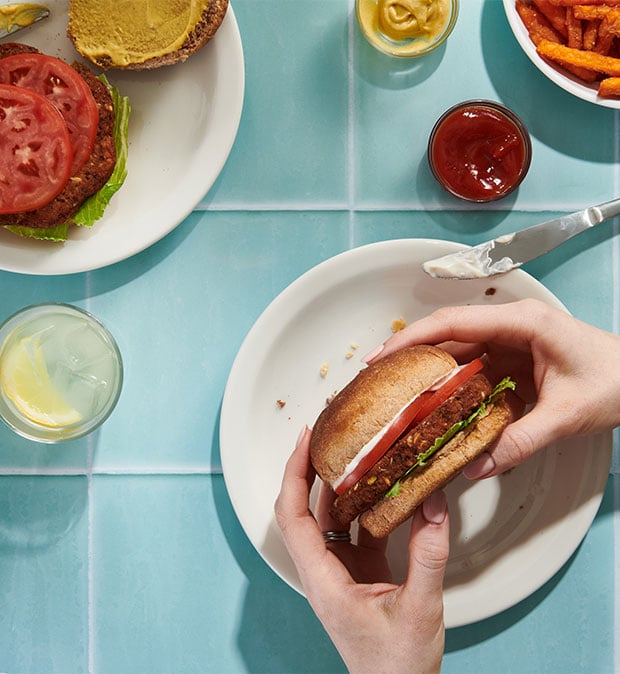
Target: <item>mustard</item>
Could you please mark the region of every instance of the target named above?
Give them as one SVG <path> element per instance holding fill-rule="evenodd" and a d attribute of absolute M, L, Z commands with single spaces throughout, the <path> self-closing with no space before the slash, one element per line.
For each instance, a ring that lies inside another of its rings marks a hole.
<path fill-rule="evenodd" d="M 447 21 L 449 13 L 449 0 L 378 0 L 377 7 L 377 16 L 379 29 L 388 37 L 395 40 L 399 40 L 424 36 L 430 38 L 440 33 Z"/>
<path fill-rule="evenodd" d="M 446 33 L 450 31 L 456 17 L 453 16 L 452 0 L 357 0 L 357 16 L 359 25 L 367 39 L 380 50 L 394 55 L 409 56 L 426 50 Z"/>
<path fill-rule="evenodd" d="M 207 8 L 210 0 L 148 0 L 142 3 L 131 0 L 98 0 L 94 3 L 89 0 L 72 0 L 70 21 L 78 50 L 95 62 L 101 57 L 114 66 L 122 67 L 132 63 L 138 63 L 174 52 L 181 48 Z"/>
<path fill-rule="evenodd" d="M 49 15 L 49 11 L 47 7 L 39 4 L 25 3 L 18 3 L 0 6 L 0 31 L 6 31 L 6 35 L 17 30 L 24 28 Z"/>

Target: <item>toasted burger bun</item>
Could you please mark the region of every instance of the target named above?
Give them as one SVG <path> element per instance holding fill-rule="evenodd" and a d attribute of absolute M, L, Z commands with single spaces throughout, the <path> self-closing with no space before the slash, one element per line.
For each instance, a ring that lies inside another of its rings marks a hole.
<path fill-rule="evenodd" d="M 396 351 L 363 370 L 340 392 L 322 412 L 314 425 L 310 449 L 312 462 L 319 476 L 333 487 L 362 447 L 393 419 L 406 404 L 456 368 L 456 362 L 448 353 L 434 346 L 415 346 Z M 443 486 L 459 473 L 466 464 L 494 443 L 512 417 L 501 393 L 486 409 L 486 414 L 459 433 L 426 462 L 425 466 L 416 468 L 401 484 L 398 495 L 383 498 L 393 482 L 380 488 L 381 472 L 373 473 L 379 462 L 355 485 L 336 498 L 331 515 L 345 526 L 363 510 L 359 522 L 375 537 L 386 536 L 411 515 L 417 506 L 433 492 Z M 490 394 L 492 387 L 483 375 L 477 373 L 465 387 L 474 391 L 466 395 L 454 394 L 455 403 L 451 403 L 452 411 L 460 409 L 461 403 L 469 405 L 458 419 L 463 419 Z M 410 432 L 391 447 L 388 453 L 403 453 L 412 446 L 408 441 Z M 359 498 L 368 499 L 368 487 L 362 482 L 369 477 L 372 485 L 369 504 Z M 396 463 L 387 454 L 382 462 Z M 414 430 L 421 428 L 424 420 Z"/>
<path fill-rule="evenodd" d="M 120 9 L 112 11 L 102 9 L 98 0 L 71 0 L 67 34 L 77 51 L 88 60 L 105 69 L 112 68 L 134 70 L 153 69 L 174 64 L 185 60 L 205 45 L 217 32 L 227 12 L 229 0 L 210 0 L 198 20 L 187 34 L 181 44 L 160 50 L 156 55 L 141 54 L 139 48 L 124 51 L 126 45 L 122 44 L 126 33 L 132 34 L 123 27 L 123 16 L 119 15 Z M 157 31 L 153 26 L 147 26 L 145 21 L 145 25 L 137 27 L 146 34 L 150 31 Z M 170 0 L 159 0 L 163 5 Z M 191 4 L 192 0 L 187 0 L 187 6 Z M 132 13 L 132 20 L 136 17 Z"/>

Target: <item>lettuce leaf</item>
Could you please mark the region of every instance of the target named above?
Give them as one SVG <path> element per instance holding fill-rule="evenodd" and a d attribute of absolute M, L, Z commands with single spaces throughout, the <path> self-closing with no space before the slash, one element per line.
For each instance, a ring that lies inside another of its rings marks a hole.
<path fill-rule="evenodd" d="M 117 89 L 110 84 L 104 74 L 98 77 L 107 86 L 113 101 L 115 116 L 114 127 L 113 131 L 116 150 L 116 161 L 114 169 L 109 179 L 101 189 L 86 200 L 70 220 L 54 227 L 45 229 L 8 225 L 4 227 L 17 235 L 24 237 L 62 242 L 67 239 L 69 230 L 72 223 L 82 226 L 92 226 L 103 214 L 112 197 L 122 185 L 127 175 L 128 133 L 128 127 L 131 108 L 128 98 L 120 95 Z"/>
<path fill-rule="evenodd" d="M 507 389 L 514 390 L 517 384 L 508 377 L 504 377 L 494 388 L 490 395 L 466 418 L 454 424 L 425 451 L 418 456 L 416 461 L 401 477 L 390 489 L 384 496 L 386 498 L 393 498 L 399 494 L 402 481 L 408 477 L 416 468 L 425 466 L 429 459 L 440 449 L 445 445 L 458 433 L 463 430 L 486 413 L 486 409 L 488 405 L 492 404 L 499 394 Z"/>

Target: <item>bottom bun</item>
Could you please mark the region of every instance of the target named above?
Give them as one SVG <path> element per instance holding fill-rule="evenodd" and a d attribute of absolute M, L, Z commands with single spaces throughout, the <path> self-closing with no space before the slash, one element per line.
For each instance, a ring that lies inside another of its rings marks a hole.
<path fill-rule="evenodd" d="M 511 412 L 502 394 L 493 404 L 488 406 L 486 415 L 480 418 L 469 428 L 458 434 L 443 447 L 437 453 L 426 465 L 415 470 L 413 475 L 403 481 L 397 496 L 384 498 L 369 510 L 360 515 L 359 523 L 376 538 L 382 538 L 388 535 L 411 516 L 415 510 L 430 494 L 444 486 L 459 474 L 466 464 L 492 445 L 511 420 Z"/>

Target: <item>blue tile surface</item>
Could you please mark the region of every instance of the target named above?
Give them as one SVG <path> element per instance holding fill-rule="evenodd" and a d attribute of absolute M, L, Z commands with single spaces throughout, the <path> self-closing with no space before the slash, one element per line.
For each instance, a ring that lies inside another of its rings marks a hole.
<path fill-rule="evenodd" d="M 352 0 L 234 0 L 233 5 L 245 47 L 246 93 L 242 122 L 230 158 L 215 185 L 180 226 L 148 250 L 107 268 L 80 274 L 45 278 L 0 272 L 0 318 L 32 302 L 72 302 L 95 313 L 114 333 L 124 357 L 125 383 L 119 403 L 109 420 L 93 436 L 57 447 L 39 446 L 0 427 L 0 672 L 44 674 L 155 674 L 159 672 L 345 672 L 342 662 L 307 603 L 272 572 L 251 545 L 234 514 L 222 479 L 218 435 L 222 396 L 232 362 L 248 330 L 268 304 L 297 277 L 320 262 L 347 249 L 380 240 L 413 237 L 448 239 L 472 244 L 620 194 L 619 113 L 580 101 L 551 84 L 523 55 L 508 27 L 500 0 L 462 0 L 459 21 L 445 48 L 417 64 L 392 60 L 369 48 L 355 26 Z M 620 479 L 617 456 L 601 509 L 585 540 L 562 570 L 534 595 L 496 617 L 448 632 L 444 671 L 450 673 L 610 673 L 620 668 L 617 636 L 620 545 Z M 487 207 L 466 206 L 441 191 L 430 177 L 424 152 L 433 121 L 451 104 L 469 98 L 490 98 L 507 104 L 523 118 L 532 134 L 533 158 L 530 172 L 515 196 Z M 588 232 L 525 267 L 582 319 L 611 331 L 620 326 L 620 248 L 617 221 Z"/>

